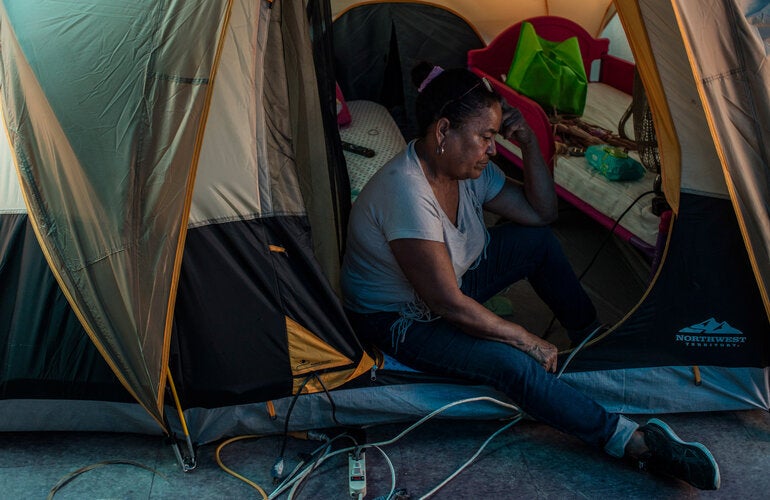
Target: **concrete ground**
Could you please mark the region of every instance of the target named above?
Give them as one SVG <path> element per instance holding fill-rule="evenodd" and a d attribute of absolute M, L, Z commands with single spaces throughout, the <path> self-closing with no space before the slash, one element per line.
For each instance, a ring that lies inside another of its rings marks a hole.
<path fill-rule="evenodd" d="M 431 497 L 439 499 L 588 498 L 767 498 L 770 482 L 770 415 L 762 410 L 670 415 L 662 417 L 686 440 L 699 440 L 710 448 L 720 465 L 723 483 L 719 491 L 700 491 L 678 481 L 637 472 L 632 466 L 595 451 L 575 439 L 536 422 L 522 421 L 494 438 L 470 466 Z M 57 484 L 83 467 L 95 466 L 61 486 L 55 494 L 57 499 L 204 499 L 261 498 L 253 487 L 222 470 L 214 458 L 219 442 L 199 447 L 197 469 L 182 473 L 171 450 L 161 437 L 130 434 L 60 433 L 7 433 L 0 436 L 0 499 L 45 499 Z M 431 420 L 392 444 L 380 446 L 395 468 L 395 487 L 406 492 L 400 498 L 420 499 L 468 460 L 503 422 Z M 220 451 L 223 464 L 266 490 L 268 494 L 274 490 L 270 470 L 281 449 L 282 438 L 276 436 L 232 442 Z M 294 498 L 319 499 L 348 499 L 348 467 L 346 453 L 328 459 L 303 482 Z M 390 470 L 382 454 L 373 447 L 366 452 L 367 499 L 386 497 L 392 487 Z M 319 445 L 315 442 L 289 439 L 285 454 L 287 471 L 295 466 L 298 454 L 311 452 Z M 370 443 L 393 439 L 409 424 L 393 424 L 366 429 L 366 440 Z M 636 420 L 643 423 L 648 417 L 640 415 Z M 351 444 L 340 441 L 335 449 Z M 289 498 L 287 491 L 278 498 Z"/>

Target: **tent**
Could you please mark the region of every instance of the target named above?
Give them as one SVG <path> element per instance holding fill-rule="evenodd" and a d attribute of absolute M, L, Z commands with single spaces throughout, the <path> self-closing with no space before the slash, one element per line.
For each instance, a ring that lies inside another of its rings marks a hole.
<path fill-rule="evenodd" d="M 187 432 L 199 444 L 227 435 L 407 420 L 427 413 L 446 402 L 478 395 L 501 397 L 492 390 L 398 370 L 380 370 L 379 356 L 358 342 L 342 312 L 335 288 L 349 200 L 333 115 L 333 57 L 330 50 L 331 15 L 348 9 L 347 2 L 152 1 L 68 1 L 3 2 L 0 12 L 1 106 L 7 140 L 0 149 L 0 417 L 2 430 L 116 430 L 153 433 Z M 576 357 L 564 377 L 614 410 L 666 412 L 770 407 L 767 285 L 770 237 L 767 128 L 770 121 L 768 46 L 737 1 L 688 2 L 615 2 L 650 99 L 659 136 L 666 195 L 675 212 L 665 259 L 644 298 L 618 327 Z M 571 17 L 597 36 L 615 11 L 610 1 L 572 2 L 466 2 L 450 1 L 451 15 L 467 20 L 483 44 L 513 21 L 544 14 Z M 508 410 L 486 403 L 450 411 L 449 416 L 506 416 Z"/>

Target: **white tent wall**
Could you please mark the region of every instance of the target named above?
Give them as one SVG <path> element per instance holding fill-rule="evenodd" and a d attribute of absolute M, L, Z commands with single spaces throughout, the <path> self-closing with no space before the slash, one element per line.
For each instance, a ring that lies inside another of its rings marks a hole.
<path fill-rule="evenodd" d="M 681 191 L 728 198 L 728 194 L 719 158 L 710 136 L 704 110 L 695 85 L 689 61 L 672 5 L 667 2 L 641 0 L 639 6 L 646 26 L 654 60 L 659 74 L 680 147 L 681 166 L 673 165 L 666 165 L 667 158 L 665 149 L 661 151 L 662 172 L 665 178 L 668 169 L 675 170 L 681 169 Z"/>
<path fill-rule="evenodd" d="M 770 303 L 767 286 L 770 281 L 770 184 L 770 147 L 767 140 L 770 135 L 770 66 L 768 48 L 757 28 L 749 22 L 749 17 L 769 7 L 770 2 L 721 2 L 712 0 L 694 5 L 688 2 L 677 2 L 677 15 L 685 33 L 688 55 L 692 62 L 700 98 L 706 105 L 704 122 L 708 124 L 722 167 L 720 174 L 726 180 L 758 281 L 764 285 L 761 290 L 767 313 L 770 319 Z M 702 33 L 723 33 L 723 38 L 703 37 Z"/>
<path fill-rule="evenodd" d="M 633 56 L 621 23 L 617 15 L 613 16 L 601 34 L 601 38 L 606 38 L 610 40 L 609 54 L 631 62 L 633 62 Z"/>
<path fill-rule="evenodd" d="M 208 223 L 237 220 L 244 216 L 256 217 L 273 211 L 269 193 L 269 180 L 263 177 L 266 173 L 259 168 L 260 163 L 267 164 L 265 110 L 260 100 L 265 85 L 263 60 L 254 60 L 265 55 L 254 48 L 265 45 L 268 31 L 269 9 L 261 2 L 243 2 L 235 5 L 231 13 L 218 70 L 218 80 L 213 92 L 195 183 L 194 194 L 188 225 L 193 228 Z M 301 205 L 292 211 L 299 214 L 302 210 Z"/>

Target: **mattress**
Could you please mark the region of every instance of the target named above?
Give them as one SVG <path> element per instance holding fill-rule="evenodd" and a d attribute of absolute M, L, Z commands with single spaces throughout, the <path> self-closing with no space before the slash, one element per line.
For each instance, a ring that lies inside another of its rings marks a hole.
<path fill-rule="evenodd" d="M 352 120 L 349 125 L 340 129 L 341 140 L 355 145 L 371 149 L 375 153 L 371 158 L 348 151 L 344 151 L 351 188 L 351 197 L 354 201 L 370 177 L 394 156 L 405 149 L 406 143 L 398 127 L 388 111 L 385 107 L 375 102 L 363 100 L 347 101 Z"/>
<path fill-rule="evenodd" d="M 648 171 L 643 178 L 636 181 L 610 181 L 590 166 L 584 157 L 570 156 L 558 156 L 554 163 L 554 180 L 568 201 L 578 201 L 584 203 L 598 212 L 614 221 L 632 204 L 637 197 L 652 189 L 656 174 Z M 621 117 L 632 101 L 630 96 L 604 83 L 589 83 L 585 109 L 582 119 L 587 122 L 611 130 L 616 130 Z M 659 218 L 652 213 L 652 195 L 647 195 L 635 203 L 618 225 L 649 246 L 655 247 L 658 233 Z M 510 142 L 498 135 L 497 144 L 521 158 L 520 149 Z M 634 151 L 628 154 L 638 161 L 638 156 Z M 631 124 L 630 120 L 626 132 L 632 135 Z"/>

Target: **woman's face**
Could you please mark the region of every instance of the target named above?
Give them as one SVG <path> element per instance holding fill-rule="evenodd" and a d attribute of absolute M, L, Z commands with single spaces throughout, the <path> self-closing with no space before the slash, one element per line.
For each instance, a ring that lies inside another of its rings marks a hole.
<path fill-rule="evenodd" d="M 496 154 L 495 141 L 495 136 L 501 125 L 502 113 L 500 103 L 494 103 L 493 105 L 482 109 L 479 114 L 466 120 L 459 128 L 449 128 L 446 133 L 445 152 L 441 157 L 443 170 L 445 174 L 457 179 L 474 179 L 480 177 L 490 158 Z"/>

